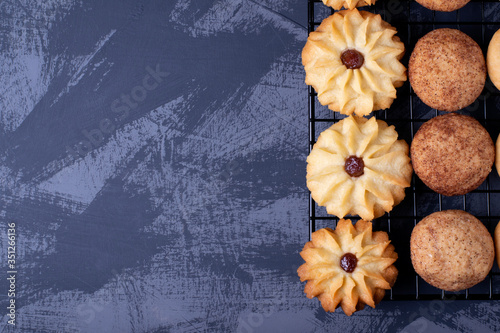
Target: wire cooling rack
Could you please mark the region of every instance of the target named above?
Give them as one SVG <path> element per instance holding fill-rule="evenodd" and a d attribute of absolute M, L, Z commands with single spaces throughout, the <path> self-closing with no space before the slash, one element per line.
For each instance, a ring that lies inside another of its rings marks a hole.
<path fill-rule="evenodd" d="M 479 284 L 469 289 L 457 293 L 446 292 L 429 285 L 416 274 L 411 263 L 409 246 L 412 229 L 422 218 L 434 212 L 449 209 L 462 209 L 474 215 L 481 220 L 492 234 L 500 217 L 500 178 L 494 169 L 484 183 L 477 189 L 463 196 L 446 197 L 432 191 L 413 174 L 411 187 L 406 189 L 406 198 L 389 213 L 373 221 L 373 230 L 382 230 L 387 232 L 399 255 L 396 265 L 399 271 L 398 278 L 393 288 L 387 293 L 385 298 L 391 300 L 446 300 L 451 299 L 474 300 L 500 300 L 500 271 L 496 263 L 487 278 Z M 380 14 L 382 18 L 396 28 L 401 41 L 405 43 L 406 53 L 402 61 L 407 68 L 409 56 L 417 40 L 431 30 L 445 27 L 459 29 L 473 38 L 481 47 L 485 56 L 490 38 L 500 27 L 500 2 L 496 0 L 473 0 L 462 9 L 449 13 L 428 10 L 413 0 L 379 0 L 375 5 L 360 9 Z M 405 139 L 408 145 L 421 124 L 439 114 L 445 114 L 423 104 L 411 89 L 410 85 L 407 81 L 398 91 L 398 96 L 389 110 L 374 111 L 374 116 L 396 127 L 400 138 Z M 481 95 L 475 103 L 459 112 L 476 118 L 488 131 L 495 142 L 500 131 L 500 93 L 488 79 L 486 86 Z M 319 134 L 334 123 L 346 117 L 329 110 L 318 102 L 315 90 L 309 86 L 309 149 L 311 150 Z M 321 228 L 328 227 L 334 228 L 338 219 L 327 214 L 324 207 L 319 207 L 310 197 L 309 216 L 310 233 Z M 323 19 L 334 13 L 319 0 L 308 0 L 308 32 L 314 31 Z"/>

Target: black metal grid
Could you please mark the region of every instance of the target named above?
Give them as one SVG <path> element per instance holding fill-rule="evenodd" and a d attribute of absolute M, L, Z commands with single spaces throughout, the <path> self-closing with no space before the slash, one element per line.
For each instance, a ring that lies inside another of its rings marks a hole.
<path fill-rule="evenodd" d="M 496 263 L 485 281 L 469 289 L 456 293 L 451 293 L 432 287 L 420 278 L 413 269 L 410 258 L 409 242 L 412 229 L 422 218 L 434 212 L 449 209 L 462 209 L 474 215 L 481 220 L 492 234 L 500 217 L 500 198 L 500 178 L 494 169 L 484 183 L 477 189 L 463 196 L 448 197 L 435 193 L 426 186 L 414 174 L 410 188 L 406 189 L 406 198 L 389 213 L 373 221 L 374 230 L 386 230 L 399 255 L 396 265 L 399 270 L 399 275 L 395 285 L 386 295 L 385 299 L 394 300 L 496 300 L 500 299 L 500 271 Z M 477 41 L 486 56 L 488 44 L 495 31 L 500 28 L 500 2 L 496 0 L 473 0 L 462 9 L 449 13 L 436 12 L 426 9 L 413 0 L 380 0 L 373 6 L 360 8 L 368 11 L 381 14 L 382 18 L 398 29 L 398 35 L 405 44 L 406 53 L 402 61 L 407 68 L 409 56 L 417 40 L 431 30 L 447 27 L 461 30 Z M 423 104 L 412 90 L 410 85 L 407 81 L 398 91 L 398 96 L 389 110 L 374 111 L 374 116 L 385 121 L 390 125 L 395 125 L 400 137 L 409 143 L 422 123 L 440 114 L 445 114 Z M 472 116 L 483 124 L 495 142 L 500 130 L 500 93 L 488 79 L 486 86 L 478 100 L 471 106 L 458 112 Z M 346 116 L 328 110 L 318 102 L 313 88 L 309 87 L 308 97 L 309 103 L 309 149 L 311 150 L 319 133 Z M 309 226 L 310 234 L 316 230 L 325 227 L 335 228 L 338 218 L 329 215 L 310 198 L 309 213 Z M 323 5 L 322 0 L 308 0 L 308 32 L 314 31 L 324 18 L 332 14 L 333 10 Z"/>

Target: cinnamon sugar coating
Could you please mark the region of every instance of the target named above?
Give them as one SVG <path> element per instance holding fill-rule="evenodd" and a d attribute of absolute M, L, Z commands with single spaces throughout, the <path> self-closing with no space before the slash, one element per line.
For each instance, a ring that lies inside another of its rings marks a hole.
<path fill-rule="evenodd" d="M 443 111 L 457 111 L 470 105 L 478 98 L 484 87 L 486 78 L 486 66 L 483 54 L 478 44 L 466 34 L 455 29 L 444 28 L 431 31 L 419 39 L 410 57 L 408 72 L 410 83 L 415 92 L 424 103 L 433 108 Z"/>

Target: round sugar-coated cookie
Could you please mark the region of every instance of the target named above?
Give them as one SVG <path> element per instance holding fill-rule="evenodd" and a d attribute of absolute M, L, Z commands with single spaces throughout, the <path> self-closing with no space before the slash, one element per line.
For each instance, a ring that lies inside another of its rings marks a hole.
<path fill-rule="evenodd" d="M 469 116 L 454 113 L 450 113 L 435 117 L 423 124 L 415 135 L 411 145 L 411 158 L 414 170 L 420 179 L 430 188 L 436 192 L 448 196 L 465 194 L 477 188 L 484 181 L 491 171 L 495 158 L 495 147 L 489 134 L 483 126 L 476 120 Z"/>
<path fill-rule="evenodd" d="M 485 279 L 492 267 L 494 259 L 494 246 L 492 237 L 482 222 L 469 213 L 459 210 L 449 210 L 434 213 L 426 217 L 417 224 L 412 233 L 410 242 L 411 260 L 415 271 L 428 283 L 438 288 L 448 291 L 457 291 L 472 287 Z"/>
<path fill-rule="evenodd" d="M 445 12 L 449 12 L 454 11 L 463 7 L 471 0 L 416 0 L 418 3 L 427 8 L 432 10 Z"/>
<path fill-rule="evenodd" d="M 470 105 L 478 98 L 484 87 L 486 78 L 486 66 L 484 57 L 480 47 L 474 40 L 464 33 L 455 29 L 444 28 L 431 31 L 419 39 L 410 57 L 408 70 L 411 86 L 420 99 L 430 107 L 443 111 L 457 111 Z"/>

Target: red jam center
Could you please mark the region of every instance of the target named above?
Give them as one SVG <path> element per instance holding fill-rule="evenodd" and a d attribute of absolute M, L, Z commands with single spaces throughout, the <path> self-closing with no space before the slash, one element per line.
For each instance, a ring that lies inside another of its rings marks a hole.
<path fill-rule="evenodd" d="M 364 163 L 362 159 L 362 158 L 353 155 L 348 157 L 345 161 L 344 170 L 352 177 L 358 177 L 363 175 L 364 173 Z"/>
<path fill-rule="evenodd" d="M 341 56 L 341 60 L 344 65 L 349 69 L 357 69 L 361 68 L 364 62 L 364 56 L 359 52 L 353 49 L 349 49 L 342 52 Z"/>
<path fill-rule="evenodd" d="M 355 255 L 351 253 L 346 253 L 341 257 L 340 262 L 340 266 L 344 271 L 348 273 L 352 273 L 355 269 L 357 265 L 357 261 L 358 261 Z"/>

